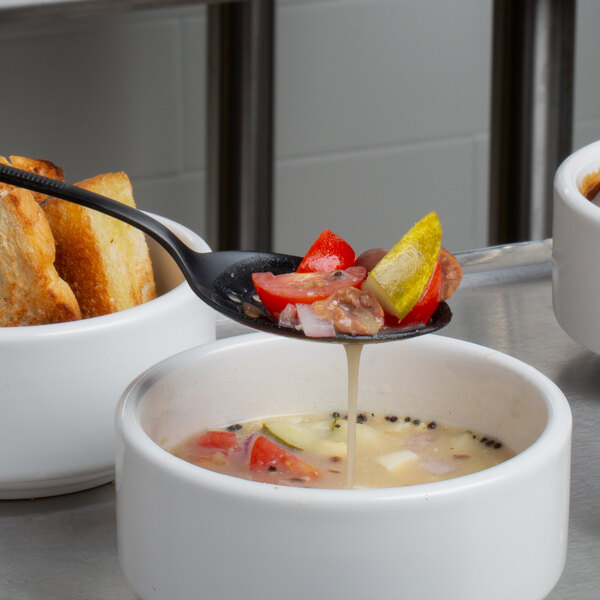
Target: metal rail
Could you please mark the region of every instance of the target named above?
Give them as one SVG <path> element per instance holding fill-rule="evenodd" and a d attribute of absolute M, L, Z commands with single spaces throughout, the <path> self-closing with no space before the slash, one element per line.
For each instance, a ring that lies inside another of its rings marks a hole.
<path fill-rule="evenodd" d="M 209 52 L 208 81 L 208 142 L 207 161 L 208 221 L 209 243 L 214 249 L 225 250 L 237 249 L 270 251 L 272 244 L 273 130 L 274 64 L 274 0 L 254 0 L 250 3 L 214 5 L 208 7 L 208 40 Z"/>
<path fill-rule="evenodd" d="M 557 167 L 570 152 L 572 133 L 575 0 L 494 0 L 493 25 L 492 92 L 490 134 L 489 243 L 496 244 L 549 238 L 552 233 L 553 180 Z"/>

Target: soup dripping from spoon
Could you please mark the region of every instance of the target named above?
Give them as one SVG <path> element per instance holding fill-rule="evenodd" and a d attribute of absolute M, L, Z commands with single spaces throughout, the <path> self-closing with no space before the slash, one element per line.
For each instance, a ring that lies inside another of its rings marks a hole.
<path fill-rule="evenodd" d="M 258 298 L 252 279 L 252 273 L 270 272 L 275 275 L 294 272 L 301 261 L 301 257 L 277 253 L 240 251 L 220 251 L 201 253 L 191 249 L 163 224 L 146 213 L 79 187 L 0 163 L 0 182 L 42 193 L 93 209 L 123 221 L 139 229 L 157 241 L 172 257 L 182 272 L 189 286 L 200 299 L 220 313 L 248 327 L 285 336 L 317 341 L 349 344 L 356 343 L 363 344 L 405 339 L 437 331 L 450 322 L 452 315 L 447 303 L 441 302 L 426 326 L 416 328 L 384 327 L 375 335 L 354 335 L 336 332 L 335 336 L 314 338 L 307 337 L 301 329 L 285 327 L 272 320 Z"/>

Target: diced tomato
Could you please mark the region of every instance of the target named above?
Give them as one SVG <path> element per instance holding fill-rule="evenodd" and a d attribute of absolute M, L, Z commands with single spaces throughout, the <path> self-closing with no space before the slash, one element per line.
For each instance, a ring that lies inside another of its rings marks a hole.
<path fill-rule="evenodd" d="M 440 263 L 438 261 L 425 291 L 420 299 L 410 312 L 400 323 L 401 327 L 427 323 L 435 311 L 441 300 L 442 280 L 442 272 Z"/>
<path fill-rule="evenodd" d="M 232 450 L 238 448 L 238 440 L 236 434 L 233 432 L 219 431 L 210 430 L 198 440 L 198 445 L 202 447 L 219 449 L 224 450 Z"/>
<path fill-rule="evenodd" d="M 286 456 L 287 452 L 274 442 L 262 435 L 257 437 L 252 448 L 250 459 L 250 468 L 253 469 L 267 468 L 272 465 L 275 466 L 277 462 Z"/>
<path fill-rule="evenodd" d="M 279 463 L 284 466 L 287 471 L 292 474 L 301 477 L 307 477 L 310 479 L 316 479 L 320 477 L 320 470 L 304 461 L 295 455 L 287 454 Z"/>
<path fill-rule="evenodd" d="M 269 273 L 252 273 L 252 279 L 260 299 L 269 313 L 277 320 L 287 304 L 310 304 L 315 301 L 325 299 L 339 289 L 351 286 L 360 288 L 366 277 L 366 270 L 362 267 L 351 267 L 343 271 L 336 271 L 332 273 L 287 273 L 276 275 Z"/>
<path fill-rule="evenodd" d="M 323 231 L 311 246 L 298 267 L 297 272 L 303 273 L 308 272 L 314 272 L 331 273 L 338 270 L 344 270 L 352 267 L 355 261 L 355 253 L 351 246 L 343 239 L 328 229 L 324 229 Z"/>
<path fill-rule="evenodd" d="M 251 452 L 250 461 L 250 470 L 265 470 L 272 466 L 279 471 L 300 477 L 306 477 L 313 479 L 320 477 L 320 473 L 318 469 L 294 455 L 287 452 L 276 443 L 261 435 L 255 441 Z"/>

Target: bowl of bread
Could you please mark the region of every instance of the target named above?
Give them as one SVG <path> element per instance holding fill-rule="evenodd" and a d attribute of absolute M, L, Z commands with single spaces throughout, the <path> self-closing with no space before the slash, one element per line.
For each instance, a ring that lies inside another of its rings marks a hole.
<path fill-rule="evenodd" d="M 215 313 L 191 291 L 173 260 L 158 244 L 127 224 L 82 206 L 0 183 L 0 406 L 3 414 L 0 420 L 0 499 L 40 497 L 82 490 L 111 481 L 114 477 L 114 410 L 121 394 L 134 377 L 165 357 L 215 339 Z M 98 174 L 76 185 L 135 207 L 131 183 L 125 172 Z M 49 161 L 13 156 L 0 162 L 63 181 L 63 170 Z M 193 231 L 168 219 L 153 215 L 196 251 L 210 251 L 208 245 Z"/>

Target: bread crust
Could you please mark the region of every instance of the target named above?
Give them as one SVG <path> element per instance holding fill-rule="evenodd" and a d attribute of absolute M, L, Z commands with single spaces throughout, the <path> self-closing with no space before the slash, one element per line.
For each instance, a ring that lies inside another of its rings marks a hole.
<path fill-rule="evenodd" d="M 154 278 L 147 244 L 142 232 L 120 221 L 79 205 L 0 183 L 3 204 L 1 212 L 0 285 L 3 300 L 0 326 L 40 324 L 105 315 L 141 304 L 156 297 Z M 135 207 L 131 183 L 125 172 L 100 174 L 76 184 L 83 188 Z M 50 161 L 19 156 L 0 157 L 0 162 L 64 182 L 64 171 Z M 31 283 L 40 280 L 37 287 Z"/>
<path fill-rule="evenodd" d="M 11 155 L 8 160 L 4 157 L 0 156 L 0 163 L 24 170 L 64 182 L 64 173 L 62 168 L 49 161 L 41 159 L 35 159 L 24 157 Z M 42 204 L 47 200 L 48 196 L 38 192 L 31 192 L 34 198 L 38 204 Z"/>
<path fill-rule="evenodd" d="M 84 318 L 103 315 L 139 305 L 156 297 L 153 271 L 145 238 L 143 233 L 121 221 L 87 208 L 55 198 L 49 198 L 43 207 L 56 242 L 56 267 L 62 278 L 69 283 L 77 299 Z M 102 174 L 79 182 L 78 186 L 135 207 L 131 183 L 127 175 L 123 172 Z"/>
<path fill-rule="evenodd" d="M 54 266 L 55 252 L 55 245 L 53 236 L 45 216 L 32 194 L 26 190 L 3 186 L 0 190 L 0 326 L 40 325 L 75 320 L 81 318 L 78 303 L 69 285 L 60 278 Z"/>

